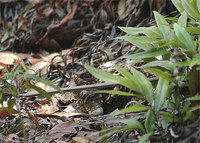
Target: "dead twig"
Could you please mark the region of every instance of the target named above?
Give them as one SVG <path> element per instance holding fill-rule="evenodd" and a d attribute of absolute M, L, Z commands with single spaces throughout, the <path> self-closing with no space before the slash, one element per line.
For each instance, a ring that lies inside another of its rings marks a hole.
<path fill-rule="evenodd" d="M 95 89 L 105 88 L 117 86 L 120 84 L 117 83 L 100 83 L 98 84 L 84 85 L 71 87 L 63 88 L 60 89 L 64 92 L 72 92 L 84 90 Z M 34 92 L 30 93 L 21 94 L 18 96 L 25 97 L 31 97 L 41 95 L 41 94 L 37 92 Z M 57 93 L 60 91 L 53 89 L 51 90 L 47 90 L 48 93 Z M 155 81 L 159 79 L 156 77 L 154 78 L 147 78 L 151 81 Z"/>

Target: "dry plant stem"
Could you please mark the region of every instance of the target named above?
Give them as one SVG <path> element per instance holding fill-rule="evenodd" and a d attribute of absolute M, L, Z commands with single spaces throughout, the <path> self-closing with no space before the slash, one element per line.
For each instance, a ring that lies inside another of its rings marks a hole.
<path fill-rule="evenodd" d="M 20 93 L 19 89 L 20 83 L 19 85 L 19 81 L 20 80 L 16 79 L 17 86 L 16 91 L 17 89 L 16 101 L 16 105 L 18 110 L 18 114 L 21 122 L 22 131 L 24 138 L 24 143 L 28 143 L 27 138 L 26 131 L 25 130 L 24 121 L 21 113 L 20 102 L 20 98 L 19 93 Z"/>
<path fill-rule="evenodd" d="M 28 143 L 27 140 L 27 136 L 25 130 L 23 116 L 22 118 L 20 106 L 19 103 L 20 105 L 19 100 L 19 94 L 17 94 L 16 107 L 17 105 L 18 113 L 21 123 L 22 131 L 24 138 L 24 143 Z"/>

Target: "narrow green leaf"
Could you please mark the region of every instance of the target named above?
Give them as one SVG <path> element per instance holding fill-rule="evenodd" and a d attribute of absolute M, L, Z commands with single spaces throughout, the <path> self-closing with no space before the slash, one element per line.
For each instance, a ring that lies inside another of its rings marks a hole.
<path fill-rule="evenodd" d="M 119 27 L 120 29 L 128 34 L 135 35 L 139 34 L 143 34 L 150 38 L 160 38 L 162 37 L 162 33 L 161 32 L 158 28 L 159 27 L 153 26 L 149 27 L 141 27 L 137 28 L 133 27 Z"/>
<path fill-rule="evenodd" d="M 150 138 L 153 134 L 153 132 L 148 133 L 143 135 L 142 136 L 139 140 L 139 143 L 150 143 Z"/>
<path fill-rule="evenodd" d="M 180 0 L 172 0 L 173 5 L 178 9 L 181 14 L 184 10 L 184 9 Z"/>
<path fill-rule="evenodd" d="M 158 13 L 159 12 L 153 11 L 157 25 L 158 25 L 158 27 L 162 33 L 164 39 L 169 40 L 171 39 L 170 35 L 171 37 L 171 31 L 170 27 L 168 23 L 163 16 Z"/>
<path fill-rule="evenodd" d="M 180 119 L 176 116 L 168 112 L 162 111 L 160 111 L 159 114 L 164 116 L 163 119 L 169 122 L 180 122 Z"/>
<path fill-rule="evenodd" d="M 189 66 L 191 62 L 192 61 L 185 61 L 183 62 L 179 62 L 171 64 L 171 66 Z"/>
<path fill-rule="evenodd" d="M 155 93 L 154 106 L 154 110 L 157 114 L 158 110 L 159 112 L 164 103 L 166 99 L 169 94 L 169 81 L 162 78 L 160 78 L 157 85 Z"/>
<path fill-rule="evenodd" d="M 123 77 L 120 77 L 104 71 L 96 69 L 96 68 L 86 65 L 87 66 L 85 66 L 88 71 L 95 77 L 104 81 L 109 82 L 119 83 L 120 82 L 118 81 L 123 79 Z"/>
<path fill-rule="evenodd" d="M 172 63 L 171 62 L 167 60 L 161 60 L 163 61 L 156 60 L 158 61 L 153 61 L 146 64 L 140 67 L 141 68 L 147 68 L 154 67 L 158 66 L 167 68 L 168 69 L 172 70 L 172 68 L 170 68 L 170 67 Z"/>
<path fill-rule="evenodd" d="M 17 94 L 17 89 L 15 88 L 16 87 L 11 85 L 10 88 L 12 92 L 12 93 L 15 97 Z"/>
<path fill-rule="evenodd" d="M 151 83 L 145 75 L 139 71 L 131 67 L 131 70 L 134 76 L 138 78 L 135 79 L 140 86 L 141 88 L 142 86 L 143 92 L 143 93 L 145 96 L 148 102 L 152 105 L 153 99 L 153 91 L 154 91 L 153 87 Z"/>
<path fill-rule="evenodd" d="M 141 85 L 137 82 L 137 78 L 139 77 L 134 77 L 131 73 L 122 68 L 118 66 L 115 66 L 116 70 L 122 74 L 125 78 L 127 82 L 133 86 L 135 87 L 133 88 L 137 90 L 133 90 L 136 91 L 142 94 L 143 96 L 144 94 L 142 93 L 144 93 L 142 88 Z"/>
<path fill-rule="evenodd" d="M 193 42 L 193 40 L 191 36 L 187 32 L 184 28 L 175 23 L 174 26 L 174 30 L 176 35 L 181 43 L 184 44 L 185 47 L 182 47 L 187 49 L 188 50 L 192 50 L 190 51 L 196 52 L 196 48 Z"/>
<path fill-rule="evenodd" d="M 149 108 L 148 107 L 143 105 L 137 104 L 139 105 L 133 105 L 121 110 L 120 111 L 115 113 L 114 115 L 117 115 L 131 112 L 136 112 L 145 111 Z"/>
<path fill-rule="evenodd" d="M 0 90 L 0 102 L 3 101 L 3 90 Z"/>
<path fill-rule="evenodd" d="M 186 27 L 187 23 L 187 13 L 184 11 L 181 15 L 178 20 L 178 24 L 183 27 Z"/>
<path fill-rule="evenodd" d="M 197 20 L 198 21 L 200 21 L 200 14 L 196 6 L 196 4 L 195 2 L 193 6 L 192 2 L 194 1 L 185 0 L 183 0 L 181 1 L 183 6 L 185 10 L 188 14 L 189 15 L 193 18 Z"/>
<path fill-rule="evenodd" d="M 120 36 L 122 37 L 117 37 L 117 39 L 123 39 L 128 41 L 133 44 L 135 43 L 133 42 L 146 43 L 150 44 L 154 44 L 165 43 L 163 42 L 165 41 L 154 38 L 144 37 L 140 36 L 142 37 L 128 36 Z"/>
<path fill-rule="evenodd" d="M 100 90 L 93 93 L 104 93 L 117 95 L 126 96 L 133 96 L 137 97 L 141 99 L 144 99 L 142 95 L 141 97 L 141 95 L 128 92 L 121 91 L 115 90 Z"/>
<path fill-rule="evenodd" d="M 197 1 L 197 5 L 196 3 L 198 11 L 200 14 L 200 1 L 198 0 Z"/>
<path fill-rule="evenodd" d="M 61 92 L 62 93 L 64 93 L 60 88 L 53 84 L 50 80 L 44 79 L 35 75 L 31 74 L 27 74 L 23 76 L 26 78 L 28 78 L 36 80 L 36 81 L 44 83 L 44 84 L 54 88 L 55 89 Z"/>
<path fill-rule="evenodd" d="M 120 37 L 115 38 L 118 39 L 122 39 L 127 41 L 131 43 L 141 49 L 145 50 L 149 50 L 155 48 L 155 45 L 152 44 L 158 44 L 165 43 L 165 41 L 163 40 L 152 38 L 144 37 L 128 36 L 122 36 Z"/>
<path fill-rule="evenodd" d="M 140 122 L 133 118 L 129 119 L 124 119 L 120 120 L 120 122 L 126 124 L 128 129 L 133 130 L 140 129 L 144 134 L 145 132 L 144 127 L 143 126 Z"/>
<path fill-rule="evenodd" d="M 169 54 L 171 53 L 162 49 L 152 49 L 150 50 L 149 50 L 142 52 L 137 53 L 132 55 L 124 56 L 120 57 L 120 58 L 135 59 L 140 59 L 151 58 L 156 56 Z"/>
<path fill-rule="evenodd" d="M 15 68 L 14 67 L 12 79 L 15 79 L 17 74 L 19 74 L 19 73 L 21 66 L 19 63 Z"/>
<path fill-rule="evenodd" d="M 8 107 L 9 115 L 11 116 L 12 115 L 12 111 L 14 106 L 16 102 L 16 100 L 15 99 L 11 99 L 9 100 L 8 101 Z"/>
<path fill-rule="evenodd" d="M 153 132 L 155 129 L 155 115 L 154 115 L 152 110 L 148 110 L 147 114 L 146 115 L 145 126 L 147 133 Z"/>
<path fill-rule="evenodd" d="M 191 32 L 195 34 L 200 34 L 200 28 L 198 27 L 185 27 L 185 29 L 188 33 Z"/>
<path fill-rule="evenodd" d="M 48 93 L 43 89 L 34 85 L 30 84 L 29 85 L 30 87 L 39 92 L 42 96 L 46 97 L 49 101 L 53 101 L 51 99 L 51 96 L 48 94 L 50 93 Z"/>
<path fill-rule="evenodd" d="M 111 82 L 118 83 L 130 89 L 131 89 L 136 92 L 140 93 L 140 90 L 136 87 L 138 87 L 136 83 L 135 82 L 134 83 L 132 79 L 122 78 L 124 77 L 114 75 L 110 73 L 104 72 L 106 71 L 99 70 L 93 67 L 87 66 L 85 66 L 88 71 L 95 77 L 102 80 L 107 82 Z"/>
<path fill-rule="evenodd" d="M 174 79 L 170 78 L 170 74 L 162 71 L 162 70 L 155 68 L 148 68 L 144 70 L 147 70 L 153 73 L 158 76 L 163 78 L 169 81 L 169 82 L 173 82 L 177 84 L 177 81 Z"/>
<path fill-rule="evenodd" d="M 188 98 L 185 100 L 191 100 L 189 101 L 194 100 L 200 100 L 200 96 L 196 96 Z"/>

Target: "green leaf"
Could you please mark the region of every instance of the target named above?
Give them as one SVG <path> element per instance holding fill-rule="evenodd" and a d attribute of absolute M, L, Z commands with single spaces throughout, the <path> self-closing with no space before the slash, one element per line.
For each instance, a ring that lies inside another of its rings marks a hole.
<path fill-rule="evenodd" d="M 159 12 L 153 11 L 157 25 L 158 25 L 158 27 L 162 33 L 164 39 L 169 40 L 171 39 L 171 31 L 170 27 L 168 23 L 163 16 L 158 13 Z"/>
<path fill-rule="evenodd" d="M 131 67 L 132 74 L 136 77 L 135 81 L 139 84 L 140 87 L 142 87 L 143 93 L 145 96 L 148 102 L 152 105 L 153 99 L 153 94 L 154 90 L 152 85 L 151 83 L 145 75 L 139 71 Z"/>
<path fill-rule="evenodd" d="M 120 57 L 120 58 L 135 59 L 140 59 L 151 58 L 156 56 L 169 54 L 171 53 L 162 49 L 154 49 L 156 48 L 142 52 L 137 53 L 132 55 L 124 56 Z"/>
<path fill-rule="evenodd" d="M 181 15 L 178 20 L 178 25 L 183 26 L 181 27 L 186 27 L 187 23 L 187 13 L 184 11 Z"/>
<path fill-rule="evenodd" d="M 3 101 L 3 90 L 0 90 L 0 102 Z"/>
<path fill-rule="evenodd" d="M 141 68 L 147 68 L 154 67 L 158 66 L 167 68 L 168 69 L 172 70 L 172 68 L 170 68 L 170 66 L 172 63 L 171 62 L 167 60 L 161 60 L 163 61 L 156 60 L 158 61 L 153 61 L 146 64 L 140 67 Z"/>
<path fill-rule="evenodd" d="M 9 100 L 8 101 L 8 107 L 9 115 L 11 116 L 12 115 L 12 111 L 14 106 L 16 102 L 16 100 L 15 99 L 11 99 Z"/>
<path fill-rule="evenodd" d="M 153 132 L 148 133 L 143 135 L 142 136 L 139 140 L 139 143 L 150 143 L 149 137 L 150 138 L 153 134 Z"/>
<path fill-rule="evenodd" d="M 162 70 L 155 68 L 148 68 L 144 70 L 147 70 L 153 73 L 158 76 L 163 78 L 169 81 L 170 82 L 175 82 L 173 83 L 177 84 L 177 81 L 174 79 L 170 78 L 170 74 L 162 71 Z"/>
<path fill-rule="evenodd" d="M 185 99 L 190 101 L 193 100 L 200 100 L 200 96 L 196 96 L 192 97 Z"/>
<path fill-rule="evenodd" d="M 184 10 L 184 9 L 180 0 L 172 0 L 173 5 L 178 9 L 181 14 Z"/>
<path fill-rule="evenodd" d="M 166 99 L 169 94 L 169 81 L 162 78 L 160 78 L 157 85 L 155 93 L 154 106 L 154 111 L 157 113 L 162 107 Z"/>
<path fill-rule="evenodd" d="M 137 82 L 137 78 L 139 77 L 135 76 L 135 78 L 131 73 L 122 68 L 118 66 L 115 66 L 116 70 L 122 74 L 125 78 L 126 81 L 133 86 L 135 87 L 133 88 L 133 87 L 131 88 L 138 92 L 142 94 L 143 96 L 144 94 L 142 93 L 144 93 L 142 88 L 140 84 Z"/>
<path fill-rule="evenodd" d="M 13 72 L 12 79 L 15 79 L 17 74 L 19 74 L 21 66 L 19 63 L 14 69 Z"/>
<path fill-rule="evenodd" d="M 197 5 L 198 11 L 200 14 L 200 1 L 198 0 L 197 0 Z"/>
<path fill-rule="evenodd" d="M 133 96 L 137 97 L 141 99 L 144 99 L 141 95 L 133 93 L 121 91 L 115 90 L 100 90 L 93 93 L 104 93 L 117 95 L 126 96 Z"/>
<path fill-rule="evenodd" d="M 164 116 L 163 119 L 164 120 L 171 122 L 180 122 L 180 119 L 176 116 L 170 113 L 163 111 L 161 111 L 158 113 Z"/>
<path fill-rule="evenodd" d="M 130 89 L 131 89 L 136 92 L 140 93 L 140 91 L 137 84 L 132 78 L 134 78 L 133 76 L 129 79 L 119 76 L 114 75 L 101 70 L 96 69 L 96 68 L 88 66 L 85 66 L 88 71 L 95 77 L 102 80 L 107 82 L 111 82 L 118 83 Z M 128 74 L 128 72 L 125 73 Z"/>
<path fill-rule="evenodd" d="M 184 28 L 175 23 L 174 26 L 174 30 L 176 35 L 178 39 L 185 47 L 182 47 L 188 50 L 190 50 L 194 52 L 196 52 L 196 48 L 193 42 L 193 40 L 191 36 L 187 32 Z"/>
<path fill-rule="evenodd" d="M 16 87 L 11 85 L 10 88 L 12 92 L 13 95 L 16 96 L 17 96 L 17 89 L 15 88 Z"/>
<path fill-rule="evenodd" d="M 192 112 L 188 112 L 187 110 L 186 114 L 183 119 L 184 122 L 188 120 L 189 119 L 191 119 L 194 115 Z"/>
<path fill-rule="evenodd" d="M 31 74 L 27 74 L 23 76 L 26 78 L 33 79 L 39 82 L 45 83 L 44 84 L 54 88 L 55 89 L 61 92 L 62 93 L 64 93 L 60 88 L 53 84 L 50 80 L 44 79 L 35 75 Z"/>
<path fill-rule="evenodd" d="M 184 8 L 188 15 L 190 15 L 190 16 L 198 21 L 200 21 L 200 14 L 196 6 L 197 6 L 195 2 L 197 0 L 193 1 L 195 0 L 190 1 L 192 0 L 183 0 L 181 1 Z"/>
<path fill-rule="evenodd" d="M 45 97 L 50 101 L 52 101 L 51 98 L 51 97 L 48 92 L 47 92 L 43 89 L 34 85 L 30 84 L 29 85 L 29 86 L 40 93 L 41 93 L 41 95 Z"/>
<path fill-rule="evenodd" d="M 133 105 L 121 110 L 120 111 L 115 113 L 115 115 L 117 115 L 131 112 L 137 112 L 144 111 L 148 109 L 148 107 L 143 105 L 137 104 L 138 105 Z"/>
<path fill-rule="evenodd" d="M 119 80 L 123 80 L 123 77 L 121 77 L 114 75 L 110 73 L 104 72 L 106 71 L 99 70 L 93 67 L 87 65 L 85 66 L 88 71 L 95 77 L 104 81 L 109 82 L 119 83 Z"/>
<path fill-rule="evenodd" d="M 152 110 L 148 110 L 147 114 L 146 115 L 145 126 L 147 133 L 150 133 L 154 131 L 155 129 L 155 115 L 154 115 Z"/>
<path fill-rule="evenodd" d="M 131 130 L 135 130 L 140 129 L 144 134 L 145 132 L 144 127 L 143 126 L 140 122 L 133 118 L 129 119 L 124 119 L 120 120 L 120 122 L 126 124 L 127 125 L 126 128 Z"/>
<path fill-rule="evenodd" d="M 165 43 L 163 42 L 165 41 L 154 38 L 145 37 L 139 36 L 141 37 L 129 36 L 120 36 L 122 37 L 117 37 L 117 39 L 123 39 L 128 41 L 133 44 L 135 43 L 133 42 L 146 43 L 150 44 L 154 44 Z"/>
<path fill-rule="evenodd" d="M 191 102 L 186 100 L 186 102 L 184 104 L 183 108 L 181 112 L 182 114 L 186 112 L 187 110 L 188 112 L 189 107 L 191 104 Z"/>
<path fill-rule="evenodd" d="M 190 66 L 188 65 L 192 62 L 190 61 L 186 61 L 182 62 L 179 62 L 171 64 L 171 66 Z"/>
<path fill-rule="evenodd" d="M 185 27 L 185 29 L 188 33 L 191 32 L 195 34 L 200 34 L 200 28 L 198 27 Z"/>
<path fill-rule="evenodd" d="M 193 96 L 197 94 L 198 92 L 199 94 L 200 79 L 199 81 L 200 75 L 200 71 L 198 70 L 194 67 L 190 72 L 189 79 L 188 83 L 189 83 L 188 87 L 190 92 L 190 95 Z"/>
<path fill-rule="evenodd" d="M 150 38 L 160 38 L 162 37 L 162 33 L 161 32 L 158 28 L 159 27 L 153 26 L 149 27 L 141 27 L 137 28 L 133 27 L 119 27 L 120 29 L 128 34 L 135 35 L 139 34 L 143 34 Z"/>

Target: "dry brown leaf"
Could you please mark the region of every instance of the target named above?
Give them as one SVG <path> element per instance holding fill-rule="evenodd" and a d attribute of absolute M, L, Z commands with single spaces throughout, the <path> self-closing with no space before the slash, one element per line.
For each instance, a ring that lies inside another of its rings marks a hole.
<path fill-rule="evenodd" d="M 10 116 L 9 115 L 8 108 L 6 107 L 0 107 L 0 117 Z M 12 114 L 17 114 L 18 113 L 14 108 L 12 111 Z"/>
<path fill-rule="evenodd" d="M 27 58 L 29 62 L 33 65 L 39 62 L 44 61 L 42 58 L 39 58 L 29 57 Z"/>
<path fill-rule="evenodd" d="M 39 102 L 41 105 L 50 104 L 50 101 L 48 100 L 43 100 Z"/>
<path fill-rule="evenodd" d="M 0 52 L 0 62 L 6 65 L 14 65 L 16 61 L 20 61 L 20 63 L 25 69 L 25 65 L 22 59 L 23 58 L 21 58 L 18 56 L 16 56 L 18 55 L 10 52 Z M 0 69 L 3 69 L 5 67 L 0 66 Z"/>
<path fill-rule="evenodd" d="M 41 61 L 31 66 L 25 73 L 26 74 L 34 74 L 40 71 L 41 74 L 45 74 L 46 72 L 46 68 L 48 67 L 50 63 L 45 61 Z"/>
<path fill-rule="evenodd" d="M 57 57 L 52 61 L 56 63 L 58 62 L 61 62 L 62 60 L 62 58 L 58 56 L 61 55 L 58 53 L 53 53 L 43 58 L 43 60 L 47 62 L 51 62 L 52 58 L 53 59 L 56 55 Z"/>
<path fill-rule="evenodd" d="M 42 127 L 36 117 L 31 114 L 25 106 L 25 110 L 31 119 L 36 125 L 38 130 L 42 130 Z"/>
<path fill-rule="evenodd" d="M 122 20 L 129 15 L 131 11 L 135 8 L 136 5 L 132 4 L 130 7 L 130 5 L 126 6 L 126 2 L 128 1 L 124 0 L 120 0 L 118 4 L 118 12 L 119 20 Z"/>
<path fill-rule="evenodd" d="M 73 137 L 72 139 L 72 143 L 90 143 L 90 139 L 85 137 Z"/>
<path fill-rule="evenodd" d="M 72 121 L 66 121 L 68 122 L 64 122 L 57 125 L 52 128 L 49 133 L 50 138 L 53 139 L 58 138 L 58 139 L 62 137 L 62 136 L 66 134 L 70 134 L 74 129 L 76 127 L 80 124 L 77 123 Z"/>
<path fill-rule="evenodd" d="M 56 106 L 48 106 L 46 107 L 45 107 L 39 110 L 40 111 L 36 114 L 52 114 L 59 110 L 60 109 Z"/>

